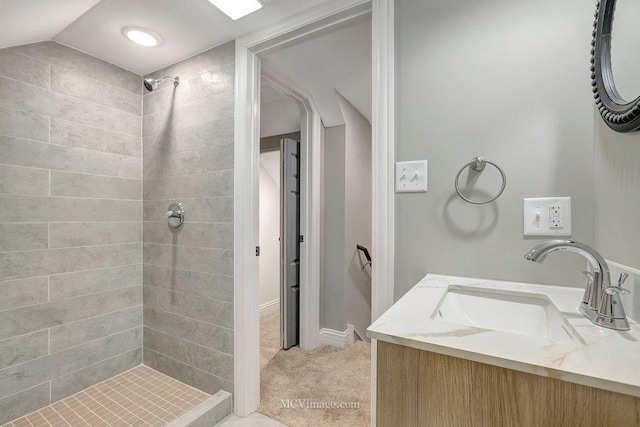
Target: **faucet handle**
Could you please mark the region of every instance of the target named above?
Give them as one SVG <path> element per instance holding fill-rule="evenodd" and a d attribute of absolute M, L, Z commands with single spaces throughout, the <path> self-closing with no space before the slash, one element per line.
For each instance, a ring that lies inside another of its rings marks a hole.
<path fill-rule="evenodd" d="M 627 289 L 623 288 L 619 286 L 613 286 L 606 289 L 605 288 L 605 293 L 609 295 L 619 294 L 626 295 L 631 293 L 631 291 Z"/>
<path fill-rule="evenodd" d="M 618 286 L 619 286 L 623 285 L 629 276 L 629 274 L 622 272 L 619 277 L 618 282 Z"/>

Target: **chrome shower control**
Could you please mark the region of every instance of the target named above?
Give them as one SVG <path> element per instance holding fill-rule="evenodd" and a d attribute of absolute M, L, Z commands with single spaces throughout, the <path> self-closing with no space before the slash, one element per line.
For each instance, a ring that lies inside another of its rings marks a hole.
<path fill-rule="evenodd" d="M 169 226 L 173 228 L 177 228 L 181 226 L 184 222 L 185 211 L 183 205 L 180 203 L 174 203 L 170 205 L 168 212 L 166 212 L 165 217 L 167 218 Z"/>

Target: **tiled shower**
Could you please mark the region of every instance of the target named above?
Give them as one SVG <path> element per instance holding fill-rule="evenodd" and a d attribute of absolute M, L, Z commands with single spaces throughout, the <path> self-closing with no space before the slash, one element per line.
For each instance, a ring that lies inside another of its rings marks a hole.
<path fill-rule="evenodd" d="M 0 424 L 6 423 L 109 380 L 144 363 L 149 368 L 211 395 L 222 390 L 233 393 L 233 114 L 234 50 L 232 42 L 202 53 L 152 74 L 180 76 L 180 86 L 167 83 L 150 94 L 144 90 L 140 76 L 53 41 L 0 49 Z M 182 202 L 186 210 L 186 223 L 178 229 L 168 228 L 165 213 L 172 202 Z"/>

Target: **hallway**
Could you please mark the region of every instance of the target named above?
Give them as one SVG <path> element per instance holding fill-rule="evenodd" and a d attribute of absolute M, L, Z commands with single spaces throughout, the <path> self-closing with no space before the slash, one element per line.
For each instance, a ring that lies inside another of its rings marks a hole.
<path fill-rule="evenodd" d="M 279 350 L 279 312 L 261 318 L 261 404 L 258 411 L 291 427 L 315 425 L 336 426 L 368 426 L 370 422 L 370 344 L 360 341 L 345 349 L 323 346 L 313 351 L 304 351 L 297 347 L 287 350 Z M 334 409 L 308 408 L 318 403 L 330 403 L 345 404 L 356 403 L 357 409 Z"/>

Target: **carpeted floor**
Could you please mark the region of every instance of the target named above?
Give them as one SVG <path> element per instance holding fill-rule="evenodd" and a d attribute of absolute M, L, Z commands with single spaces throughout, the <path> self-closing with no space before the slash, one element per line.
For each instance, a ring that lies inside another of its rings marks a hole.
<path fill-rule="evenodd" d="M 279 349 L 279 314 L 275 313 L 261 319 L 261 404 L 258 411 L 291 427 L 304 426 L 334 426 L 365 427 L 370 425 L 370 344 L 358 341 L 347 349 L 339 349 L 329 346 L 323 346 L 313 351 L 303 351 L 298 346 L 286 351 Z M 320 406 L 314 402 L 327 403 L 345 403 L 356 402 L 360 405 L 358 409 L 331 409 L 309 408 L 309 406 Z M 290 408 L 283 403 L 290 402 Z"/>

